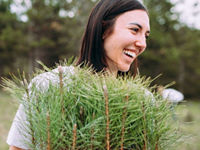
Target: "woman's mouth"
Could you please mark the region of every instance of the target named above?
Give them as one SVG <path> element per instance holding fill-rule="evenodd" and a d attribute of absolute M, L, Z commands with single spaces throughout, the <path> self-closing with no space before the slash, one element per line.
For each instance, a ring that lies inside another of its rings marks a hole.
<path fill-rule="evenodd" d="M 136 53 L 133 51 L 128 50 L 124 49 L 123 52 L 126 56 L 133 58 L 137 57 L 136 56 Z"/>

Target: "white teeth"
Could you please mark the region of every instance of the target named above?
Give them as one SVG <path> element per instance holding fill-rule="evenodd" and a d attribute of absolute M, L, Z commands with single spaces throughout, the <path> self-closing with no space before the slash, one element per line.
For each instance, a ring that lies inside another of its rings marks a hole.
<path fill-rule="evenodd" d="M 123 52 L 125 52 L 123 53 L 131 57 L 136 57 L 136 54 L 133 52 L 124 50 Z"/>

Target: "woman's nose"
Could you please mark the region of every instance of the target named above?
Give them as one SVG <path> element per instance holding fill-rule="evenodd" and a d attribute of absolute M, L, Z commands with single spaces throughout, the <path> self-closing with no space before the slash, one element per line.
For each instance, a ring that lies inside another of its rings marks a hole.
<path fill-rule="evenodd" d="M 141 48 L 144 49 L 146 48 L 146 37 L 144 36 L 140 36 L 140 38 L 139 36 L 135 42 L 135 44 L 136 46 Z"/>

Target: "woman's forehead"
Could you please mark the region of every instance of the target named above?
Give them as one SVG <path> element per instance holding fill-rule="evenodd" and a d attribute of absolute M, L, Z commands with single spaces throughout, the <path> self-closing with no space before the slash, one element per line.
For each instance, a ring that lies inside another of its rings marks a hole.
<path fill-rule="evenodd" d="M 142 10 L 131 10 L 133 11 L 128 11 L 124 13 L 117 17 L 115 24 L 116 23 L 115 25 L 119 27 L 122 26 L 124 26 L 138 24 L 140 25 L 147 30 L 150 30 L 149 19 L 149 17 L 146 11 Z"/>

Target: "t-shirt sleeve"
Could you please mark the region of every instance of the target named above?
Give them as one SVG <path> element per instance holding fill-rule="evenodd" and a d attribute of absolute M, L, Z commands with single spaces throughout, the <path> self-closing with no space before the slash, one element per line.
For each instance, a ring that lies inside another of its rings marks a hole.
<path fill-rule="evenodd" d="M 28 123 L 25 112 L 24 107 L 22 104 L 20 104 L 10 129 L 9 134 L 8 132 L 7 143 L 10 145 L 15 146 L 19 148 L 26 149 L 30 149 L 28 145 L 31 139 L 31 137 L 28 131 L 27 125 Z"/>

